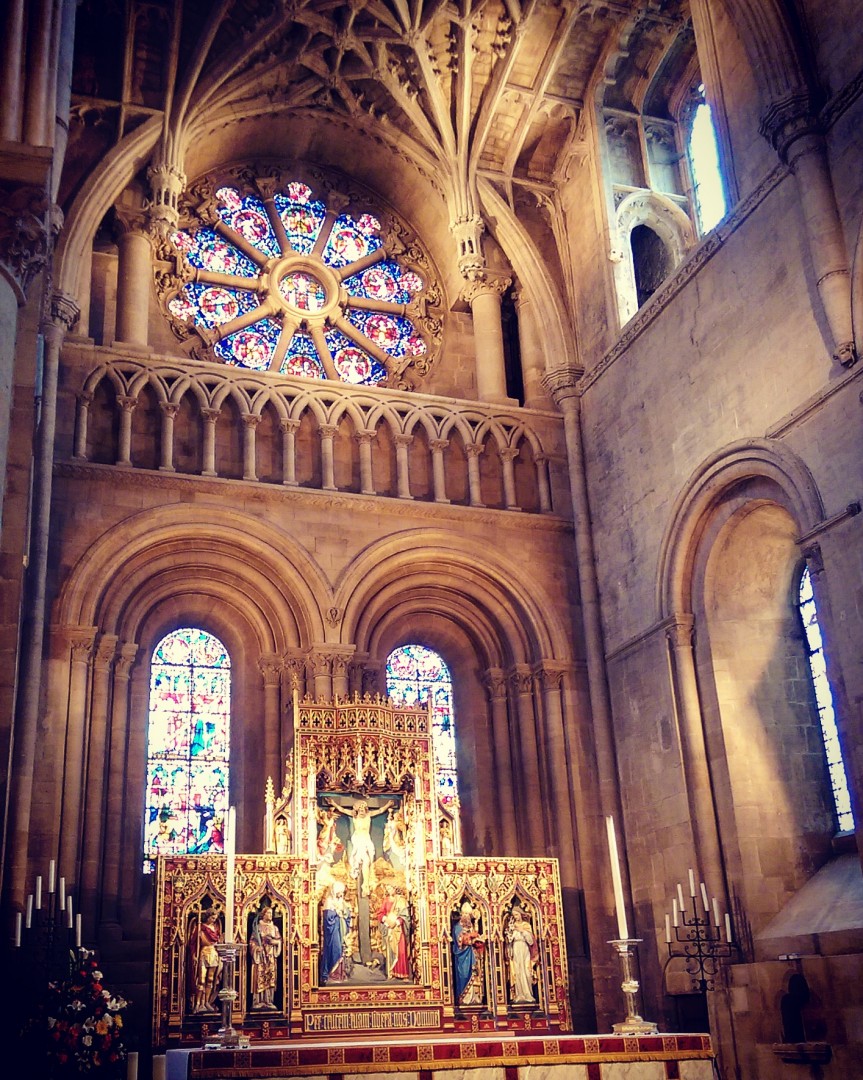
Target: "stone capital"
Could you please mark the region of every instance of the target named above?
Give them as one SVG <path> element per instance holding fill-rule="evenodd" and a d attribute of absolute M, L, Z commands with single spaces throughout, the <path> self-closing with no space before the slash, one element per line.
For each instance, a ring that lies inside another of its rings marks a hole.
<path fill-rule="evenodd" d="M 510 671 L 508 677 L 512 688 L 514 692 L 520 695 L 526 695 L 531 693 L 533 688 L 534 676 L 532 671 L 528 664 L 520 664 L 514 666 Z"/>
<path fill-rule="evenodd" d="M 576 364 L 554 368 L 546 372 L 541 378 L 541 383 L 560 408 L 565 400 L 580 395 L 579 383 L 584 374 L 584 368 Z"/>
<path fill-rule="evenodd" d="M 204 421 L 215 425 L 221 414 L 221 410 L 213 408 L 201 408 L 201 416 Z"/>
<path fill-rule="evenodd" d="M 96 648 L 93 662 L 94 670 L 104 673 L 110 671 L 111 666 L 116 657 L 118 638 L 114 635 L 102 635 Z"/>
<path fill-rule="evenodd" d="M 359 443 L 370 443 L 376 436 L 376 430 L 372 429 L 358 430 L 354 434 L 354 439 Z"/>
<path fill-rule="evenodd" d="M 125 412 L 130 412 L 137 406 L 137 398 L 132 396 L 124 395 L 118 395 L 116 400 L 121 409 Z"/>
<path fill-rule="evenodd" d="M 112 231 L 115 241 L 119 242 L 123 237 L 129 234 L 138 235 L 144 238 L 149 242 L 148 230 L 149 226 L 148 216 L 142 207 L 134 207 L 123 205 L 115 205 L 114 210 L 114 222 Z"/>
<path fill-rule="evenodd" d="M 173 402 L 161 401 L 159 405 L 164 414 L 171 419 L 174 419 L 178 415 L 180 408 L 179 404 Z"/>
<path fill-rule="evenodd" d="M 322 439 L 333 439 L 337 433 L 338 427 L 334 425 L 320 425 L 318 429 L 319 434 Z"/>
<path fill-rule="evenodd" d="M 431 439 L 428 444 L 430 449 L 433 454 L 438 454 L 443 452 L 449 445 L 449 440 L 445 439 Z"/>
<path fill-rule="evenodd" d="M 484 684 L 490 700 L 492 701 L 504 698 L 506 697 L 506 678 L 504 673 L 501 669 L 493 668 L 486 671 L 484 675 Z"/>
<path fill-rule="evenodd" d="M 135 659 L 139 648 L 138 644 L 133 642 L 125 642 L 119 648 L 116 655 L 116 659 L 114 671 L 116 678 L 128 680 Z"/>
<path fill-rule="evenodd" d="M 397 447 L 409 447 L 412 443 L 414 439 L 414 435 L 401 433 L 395 435 L 393 441 Z"/>
<path fill-rule="evenodd" d="M 298 429 L 300 425 L 300 421 L 295 419 L 285 419 L 281 418 L 279 422 L 281 431 L 285 434 L 294 434 Z"/>
<path fill-rule="evenodd" d="M 66 331 L 71 330 L 77 322 L 80 315 L 80 308 L 72 296 L 62 291 L 54 291 L 51 296 L 49 306 L 51 319 Z"/>
<path fill-rule="evenodd" d="M 64 634 L 69 646 L 72 662 L 88 663 L 92 656 L 97 634 L 97 627 L 65 627 Z"/>
<path fill-rule="evenodd" d="M 26 302 L 26 295 L 34 279 L 47 265 L 51 245 L 49 223 L 50 202 L 46 189 L 40 186 L 28 184 L 13 186 L 0 184 L 0 275 L 8 281 L 20 306 Z"/>
<path fill-rule="evenodd" d="M 271 654 L 267 654 L 260 657 L 258 661 L 258 666 L 263 678 L 263 683 L 265 687 L 274 687 L 279 685 L 282 668 L 282 661 L 280 656 Z"/>
<path fill-rule="evenodd" d="M 463 447 L 468 458 L 478 458 L 485 450 L 485 443 L 468 443 Z"/>
<path fill-rule="evenodd" d="M 690 613 L 681 613 L 670 616 L 665 622 L 664 628 L 667 639 L 673 648 L 691 648 L 694 641 L 694 615 Z"/>
<path fill-rule="evenodd" d="M 810 93 L 806 89 L 793 92 L 770 104 L 763 114 L 758 131 L 771 143 L 782 161 L 792 165 L 794 155 L 789 155 L 789 150 L 794 143 L 805 136 L 820 135 L 820 127 Z"/>
<path fill-rule="evenodd" d="M 242 416 L 242 421 L 245 426 L 256 430 L 262 419 L 261 415 L 250 413 L 244 413 Z"/>
<path fill-rule="evenodd" d="M 462 290 L 461 298 L 471 306 L 478 297 L 486 295 L 492 295 L 500 299 L 512 284 L 512 278 L 503 274 L 492 273 L 486 269 L 482 269 L 472 276 Z"/>

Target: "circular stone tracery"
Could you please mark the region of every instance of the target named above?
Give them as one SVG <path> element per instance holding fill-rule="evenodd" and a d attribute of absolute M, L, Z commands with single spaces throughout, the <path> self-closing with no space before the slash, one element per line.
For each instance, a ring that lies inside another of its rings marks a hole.
<path fill-rule="evenodd" d="M 218 360 L 239 367 L 314 378 L 331 378 L 354 384 L 381 384 L 410 364 L 427 371 L 428 343 L 417 325 L 427 325 L 409 305 L 425 290 L 424 278 L 389 255 L 381 235 L 381 221 L 369 214 L 330 213 L 305 184 L 294 181 L 267 198 L 226 185 L 215 190 L 216 222 L 178 231 L 171 239 L 177 252 L 188 262 L 193 277 L 167 300 L 167 311 L 176 322 L 197 329 Z"/>

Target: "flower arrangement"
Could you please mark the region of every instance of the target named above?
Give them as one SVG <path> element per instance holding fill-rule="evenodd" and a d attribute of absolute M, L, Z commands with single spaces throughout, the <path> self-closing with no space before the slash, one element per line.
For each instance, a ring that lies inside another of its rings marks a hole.
<path fill-rule="evenodd" d="M 52 1076 L 66 1076 L 77 1073 L 97 1072 L 102 1076 L 122 1076 L 127 1053 L 124 1037 L 123 1011 L 129 1004 L 121 997 L 115 996 L 103 986 L 103 976 L 92 951 L 79 947 L 70 957 L 69 975 L 61 981 L 50 982 L 40 1022 L 48 1060 L 48 1074 Z"/>

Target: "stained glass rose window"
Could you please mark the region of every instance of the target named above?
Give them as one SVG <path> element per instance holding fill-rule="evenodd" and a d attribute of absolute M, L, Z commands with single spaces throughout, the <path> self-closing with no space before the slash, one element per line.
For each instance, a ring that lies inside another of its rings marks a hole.
<path fill-rule="evenodd" d="M 243 193 L 239 186 L 223 185 L 215 190 L 215 211 L 202 226 L 196 221 L 173 234 L 171 241 L 177 258 L 185 263 L 182 286 L 166 301 L 170 317 L 188 329 L 194 329 L 211 349 L 211 357 L 241 368 L 366 385 L 383 384 L 410 364 L 427 357 L 430 345 L 419 323 L 417 301 L 429 291 L 418 270 L 402 263 L 387 247 L 380 222 L 375 216 L 329 210 L 307 185 L 296 180 L 271 196 Z"/>

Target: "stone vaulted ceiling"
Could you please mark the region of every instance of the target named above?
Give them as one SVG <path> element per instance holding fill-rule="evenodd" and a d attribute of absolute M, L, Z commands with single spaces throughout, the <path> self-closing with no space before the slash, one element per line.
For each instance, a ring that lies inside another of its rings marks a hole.
<path fill-rule="evenodd" d="M 477 178 L 484 175 L 509 192 L 514 184 L 549 185 L 562 175 L 571 156 L 586 143 L 585 108 L 607 84 L 616 88 L 615 106 L 636 102 L 678 38 L 688 13 L 682 0 L 461 0 L 457 3 L 426 0 L 133 0 L 83 0 L 76 60 L 73 116 L 80 121 L 98 111 L 102 143 L 115 142 L 153 114 L 164 115 L 162 156 L 181 165 L 186 148 L 206 129 L 246 117 L 326 112 L 391 145 L 445 189 L 454 214 L 468 213 Z"/>

